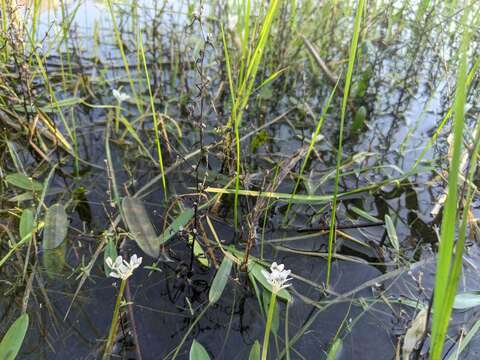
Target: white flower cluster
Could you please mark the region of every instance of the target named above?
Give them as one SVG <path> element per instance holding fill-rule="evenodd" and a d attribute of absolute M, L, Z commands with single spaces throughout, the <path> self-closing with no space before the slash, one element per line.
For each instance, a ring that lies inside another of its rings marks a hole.
<path fill-rule="evenodd" d="M 119 104 L 120 104 L 125 101 L 131 98 L 130 97 L 128 94 L 122 92 L 118 89 L 113 89 L 112 92 L 113 96 L 115 97 Z"/>
<path fill-rule="evenodd" d="M 132 275 L 133 271 L 141 265 L 142 261 L 142 257 L 139 257 L 135 254 L 131 256 L 129 263 L 121 257 L 123 256 L 118 256 L 113 262 L 113 259 L 109 257 L 105 259 L 106 264 L 110 267 L 112 271 L 110 272 L 109 276 L 120 279 L 125 280 Z"/>
<path fill-rule="evenodd" d="M 262 270 L 262 273 L 270 284 L 272 285 L 272 292 L 277 293 L 281 290 L 291 285 L 287 283 L 291 278 L 287 277 L 291 274 L 291 270 L 286 270 L 284 264 L 278 264 L 275 262 L 273 262 L 270 268 L 270 274 L 267 270 Z"/>

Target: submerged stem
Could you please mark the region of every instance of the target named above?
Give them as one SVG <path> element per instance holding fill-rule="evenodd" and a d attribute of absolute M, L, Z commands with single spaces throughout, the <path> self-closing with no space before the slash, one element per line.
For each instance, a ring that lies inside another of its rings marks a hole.
<path fill-rule="evenodd" d="M 120 308 L 121 300 L 123 297 L 123 295 L 127 281 L 122 279 L 119 291 L 117 295 L 115 307 L 107 341 L 102 359 L 105 360 L 109 359 L 110 357 L 113 344 L 117 330 Z"/>
<path fill-rule="evenodd" d="M 276 292 L 272 292 L 269 307 L 265 331 L 263 344 L 262 349 L 262 355 L 261 359 L 266 360 L 267 358 L 268 349 L 270 332 L 272 324 L 273 316 L 276 303 L 276 298 L 277 294 Z"/>

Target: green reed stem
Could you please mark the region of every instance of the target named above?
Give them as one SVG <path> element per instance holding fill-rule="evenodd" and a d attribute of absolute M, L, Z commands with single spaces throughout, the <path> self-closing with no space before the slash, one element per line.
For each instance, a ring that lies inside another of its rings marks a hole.
<path fill-rule="evenodd" d="M 266 324 L 264 337 L 262 349 L 262 355 L 261 359 L 266 360 L 267 358 L 269 343 L 269 337 L 270 335 L 273 318 L 276 302 L 277 293 L 275 291 L 273 292 L 272 292 L 268 311 L 267 322 Z"/>
<path fill-rule="evenodd" d="M 339 186 L 340 171 L 343 152 L 343 135 L 346 111 L 353 70 L 360 31 L 361 18 L 363 12 L 364 0 L 359 0 L 354 22 L 354 31 L 349 54 L 348 70 L 347 70 L 344 93 L 342 102 L 341 115 L 339 134 L 339 141 L 336 162 L 335 181 L 332 205 L 332 212 L 329 232 L 327 269 L 326 286 L 328 287 L 330 282 L 331 266 L 335 236 L 336 235 L 335 226 L 338 188 Z"/>
<path fill-rule="evenodd" d="M 125 288 L 127 280 L 122 280 L 121 282 L 119 291 L 117 295 L 113 316 L 105 349 L 102 359 L 107 360 L 110 358 L 111 352 L 114 342 L 117 331 L 121 302 Z"/>

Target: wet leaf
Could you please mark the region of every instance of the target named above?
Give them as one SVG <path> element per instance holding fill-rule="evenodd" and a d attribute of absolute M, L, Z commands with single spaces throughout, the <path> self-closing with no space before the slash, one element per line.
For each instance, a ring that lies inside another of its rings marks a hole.
<path fill-rule="evenodd" d="M 385 226 L 390 240 L 392 244 L 392 245 L 396 251 L 398 253 L 400 249 L 398 238 L 395 227 L 392 220 L 389 215 L 385 215 Z"/>
<path fill-rule="evenodd" d="M 249 275 L 252 276 L 263 285 L 263 287 L 270 291 L 271 292 L 272 291 L 272 287 L 265 277 L 262 273 L 263 266 L 260 265 L 254 261 L 249 261 L 248 266 Z M 292 297 L 289 292 L 285 289 L 283 289 L 278 292 L 277 296 L 289 302 L 293 301 L 292 300 Z"/>
<path fill-rule="evenodd" d="M 112 269 L 106 264 L 105 260 L 110 257 L 114 262 L 118 255 L 116 247 L 114 242 L 113 239 L 109 238 L 107 242 L 106 246 L 104 250 L 104 270 L 107 277 L 109 276 L 112 271 Z"/>
<path fill-rule="evenodd" d="M 367 109 L 363 106 L 362 106 L 355 112 L 354 119 L 352 125 L 351 130 L 353 134 L 357 133 L 361 130 L 364 125 L 366 119 L 367 113 Z"/>
<path fill-rule="evenodd" d="M 12 324 L 5 335 L 0 343 L 0 359 L 5 360 L 14 360 L 19 352 L 27 331 L 29 322 L 29 318 L 28 314 L 24 313 Z"/>
<path fill-rule="evenodd" d="M 60 246 L 63 242 L 67 234 L 68 228 L 68 219 L 67 214 L 63 205 L 59 204 L 53 204 L 47 211 L 45 217 L 45 225 L 43 233 L 43 237 L 42 248 L 45 250 L 49 250 L 54 249 Z"/>
<path fill-rule="evenodd" d="M 66 251 L 67 245 L 65 241 L 59 246 L 53 249 L 48 249 L 43 251 L 42 258 L 42 264 L 49 278 L 54 278 L 62 273 L 66 263 L 65 258 Z"/>
<path fill-rule="evenodd" d="M 165 230 L 159 237 L 160 244 L 162 244 L 169 240 L 173 236 L 181 229 L 186 226 L 186 225 L 194 215 L 194 210 L 190 208 L 185 208 L 178 217 L 176 217 L 173 221 Z"/>
<path fill-rule="evenodd" d="M 467 292 L 456 295 L 454 301 L 453 308 L 459 310 L 469 309 L 480 305 L 480 291 L 474 291 L 472 292 Z"/>
<path fill-rule="evenodd" d="M 125 197 L 122 202 L 122 206 L 126 224 L 133 238 L 142 250 L 151 257 L 156 258 L 159 256 L 161 243 L 158 238 L 148 215 L 142 201 L 140 199 L 131 197 Z"/>
<path fill-rule="evenodd" d="M 279 306 L 275 306 L 273 314 L 271 329 L 272 332 L 277 336 L 278 332 L 280 325 L 280 321 Z M 268 314 L 268 311 L 271 299 L 271 292 L 268 292 L 264 291 L 262 296 L 263 304 L 265 315 Z"/>
<path fill-rule="evenodd" d="M 27 176 L 20 173 L 16 173 L 14 174 L 10 174 L 5 177 L 5 180 L 10 184 L 17 187 L 25 190 L 36 191 L 40 191 L 43 189 L 43 185 L 39 182 Z"/>
<path fill-rule="evenodd" d="M 22 211 L 22 214 L 20 220 L 19 228 L 20 240 L 24 240 L 26 241 L 31 237 L 34 230 L 34 215 L 32 210 L 28 208 Z"/>
<path fill-rule="evenodd" d="M 381 220 L 373 216 L 364 210 L 352 205 L 351 205 L 347 208 L 359 216 L 367 220 L 374 222 L 381 222 Z"/>
<path fill-rule="evenodd" d="M 193 340 L 192 347 L 191 345 L 189 356 L 189 360 L 210 360 L 210 357 L 204 347 L 199 343 L 195 340 Z"/>
<path fill-rule="evenodd" d="M 191 246 L 193 242 L 193 250 L 195 258 L 200 264 L 206 267 L 209 267 L 209 262 L 207 257 L 202 247 L 199 243 L 198 241 L 193 241 L 193 236 L 189 234 L 189 238 L 188 242 L 190 246 Z"/>
<path fill-rule="evenodd" d="M 260 360 L 261 352 L 260 344 L 259 344 L 258 340 L 256 340 L 253 345 L 250 352 L 248 360 Z"/>
<path fill-rule="evenodd" d="M 327 360 L 335 360 L 339 358 L 342 350 L 343 348 L 343 341 L 341 338 L 337 338 L 332 345 L 329 351 L 327 356 Z"/>
<path fill-rule="evenodd" d="M 427 309 L 422 309 L 417 315 L 410 326 L 405 335 L 402 350 L 403 355 L 403 359 L 409 359 L 410 354 L 415 350 L 417 344 L 422 337 L 424 333 L 426 325 L 427 317 Z"/>
<path fill-rule="evenodd" d="M 209 292 L 209 302 L 213 304 L 218 301 L 223 292 L 228 280 L 231 270 L 233 262 L 229 257 L 225 256 L 214 278 L 211 286 Z"/>

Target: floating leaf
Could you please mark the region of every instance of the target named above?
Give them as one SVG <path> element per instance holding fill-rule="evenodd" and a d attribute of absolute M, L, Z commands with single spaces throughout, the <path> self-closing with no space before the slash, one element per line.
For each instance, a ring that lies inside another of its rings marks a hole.
<path fill-rule="evenodd" d="M 68 228 L 68 219 L 67 214 L 63 205 L 59 204 L 53 204 L 47 211 L 45 217 L 45 227 L 43 233 L 43 239 L 42 246 L 44 250 L 49 250 L 54 249 L 60 246 L 63 242 L 67 234 Z"/>
<path fill-rule="evenodd" d="M 225 256 L 214 278 L 211 286 L 209 292 L 209 302 L 214 303 L 218 301 L 220 297 L 223 292 L 228 280 L 231 270 L 233 262 L 229 257 Z"/>
<path fill-rule="evenodd" d="M 459 310 L 469 309 L 480 305 L 480 291 L 474 291 L 472 292 L 467 292 L 456 295 L 454 301 L 453 308 Z"/>
<path fill-rule="evenodd" d="M 5 335 L 0 343 L 0 359 L 5 360 L 14 360 L 16 357 L 20 349 L 26 334 L 28 328 L 29 320 L 28 314 L 24 313 L 12 324 Z"/>
<path fill-rule="evenodd" d="M 20 220 L 19 229 L 20 239 L 26 241 L 31 238 L 32 234 L 34 230 L 34 215 L 32 210 L 28 208 L 22 211 L 22 214 Z"/>
<path fill-rule="evenodd" d="M 174 219 L 172 223 L 166 228 L 164 232 L 160 235 L 159 240 L 161 244 L 165 243 L 167 241 L 185 226 L 190 220 L 194 214 L 194 210 L 190 208 L 185 208 L 178 217 Z"/>
<path fill-rule="evenodd" d="M 400 248 L 398 238 L 395 227 L 392 220 L 389 215 L 385 215 L 385 226 L 390 240 L 392 244 L 392 245 L 397 252 L 398 253 Z"/>
<path fill-rule="evenodd" d="M 126 224 L 133 238 L 142 250 L 151 257 L 156 258 L 159 256 L 161 243 L 158 238 L 142 201 L 140 199 L 131 197 L 125 197 L 122 202 L 122 206 Z"/>
<path fill-rule="evenodd" d="M 192 347 L 191 345 L 189 356 L 189 360 L 210 360 L 210 358 L 207 352 L 203 346 L 195 340 L 193 340 Z"/>
<path fill-rule="evenodd" d="M 343 342 L 341 338 L 337 338 L 332 345 L 329 351 L 327 356 L 327 360 L 335 360 L 339 358 L 342 350 L 343 348 Z"/>
<path fill-rule="evenodd" d="M 5 180 L 10 184 L 17 187 L 25 190 L 36 191 L 40 191 L 44 188 L 42 184 L 23 174 L 19 173 L 14 173 L 16 174 L 10 174 L 5 177 Z"/>
<path fill-rule="evenodd" d="M 271 292 L 272 291 L 272 287 L 265 277 L 262 272 L 263 267 L 254 261 L 249 261 L 248 266 L 249 275 L 252 276 L 263 285 L 264 289 L 265 288 Z M 292 301 L 292 297 L 289 292 L 285 289 L 281 289 L 277 294 L 277 296 L 289 302 L 291 302 Z"/>
<path fill-rule="evenodd" d="M 256 340 L 253 345 L 250 352 L 248 360 L 260 360 L 261 353 L 260 355 L 260 353 L 261 349 L 258 340 Z"/>
<path fill-rule="evenodd" d="M 105 248 L 104 251 L 104 270 L 107 277 L 109 276 L 112 271 L 112 269 L 106 264 L 105 260 L 110 257 L 113 261 L 117 258 L 118 254 L 115 244 L 113 240 L 114 239 L 109 238 Z"/>

